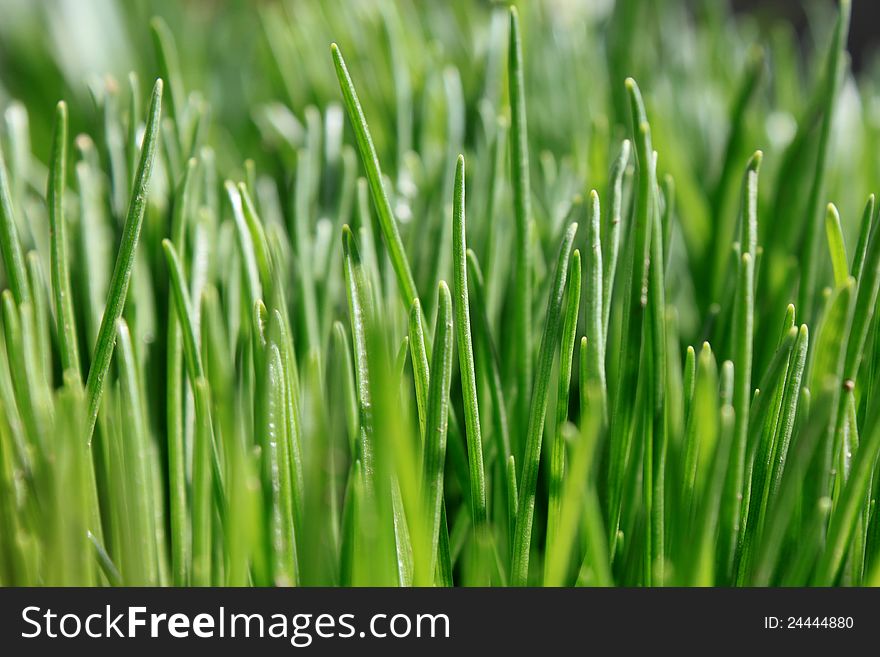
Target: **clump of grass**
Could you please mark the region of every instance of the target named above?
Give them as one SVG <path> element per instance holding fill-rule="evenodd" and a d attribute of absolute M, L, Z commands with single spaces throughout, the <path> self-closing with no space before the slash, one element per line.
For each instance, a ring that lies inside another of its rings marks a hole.
<path fill-rule="evenodd" d="M 260 75 L 229 77 L 243 65 L 224 48 L 179 38 L 195 19 L 183 8 L 150 22 L 155 60 L 130 53 L 142 76 L 159 76 L 145 104 L 138 74 L 124 88 L 111 79 L 89 78 L 89 102 L 43 38 L 15 43 L 11 61 L 37 62 L 52 84 L 19 86 L 21 67 L 0 70 L 27 103 L 7 103 L 0 155 L 0 585 L 859 585 L 880 583 L 880 518 L 876 506 L 880 442 L 880 248 L 872 190 L 880 125 L 868 110 L 878 91 L 869 72 L 857 81 L 845 67 L 850 2 L 842 0 L 829 32 L 812 35 L 817 65 L 801 66 L 788 26 L 776 24 L 760 44 L 745 22 L 682 20 L 685 2 L 672 1 L 650 16 L 641 3 L 619 2 L 607 13 L 546 5 L 452 7 L 399 1 L 330 11 L 317 2 L 298 3 L 295 21 L 281 2 L 252 13 L 234 8 L 217 26 L 254 37 Z M 693 47 L 679 63 L 664 65 L 670 33 Z M 200 46 L 215 56 L 210 66 L 198 61 Z M 119 4 L 134 26 L 139 9 Z"/>

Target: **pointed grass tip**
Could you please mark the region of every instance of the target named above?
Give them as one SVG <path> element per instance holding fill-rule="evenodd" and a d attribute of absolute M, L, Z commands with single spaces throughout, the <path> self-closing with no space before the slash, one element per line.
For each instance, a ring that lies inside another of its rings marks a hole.
<path fill-rule="evenodd" d="M 760 168 L 763 158 L 763 150 L 756 150 L 749 160 L 747 169 L 751 172 L 758 172 Z"/>

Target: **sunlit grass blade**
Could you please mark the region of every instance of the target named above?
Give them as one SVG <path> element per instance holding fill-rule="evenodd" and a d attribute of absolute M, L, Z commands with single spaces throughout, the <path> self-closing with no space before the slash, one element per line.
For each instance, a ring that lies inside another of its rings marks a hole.
<path fill-rule="evenodd" d="M 829 203 L 827 207 L 825 221 L 826 237 L 828 242 L 828 246 L 834 277 L 835 285 L 840 286 L 844 284 L 849 274 L 847 263 L 847 258 L 838 210 L 833 203 Z"/>
<path fill-rule="evenodd" d="M 566 441 L 563 432 L 568 413 L 572 366 L 581 294 L 581 260 L 579 251 L 575 249 L 572 255 L 571 267 L 562 332 L 562 343 L 560 349 L 559 372 L 557 399 L 550 452 L 549 494 L 545 548 L 546 555 L 544 579 L 546 585 L 548 579 L 559 581 L 559 573 L 550 573 L 551 565 L 562 559 L 551 559 L 561 520 L 563 489 L 565 479 Z M 602 416 L 593 409 L 592 416 Z"/>
<path fill-rule="evenodd" d="M 586 278 L 585 291 L 586 300 L 585 317 L 585 329 L 588 342 L 588 367 L 590 381 L 594 381 L 599 392 L 600 407 L 594 410 L 600 414 L 604 423 L 607 419 L 607 396 L 605 366 L 605 337 L 604 296 L 606 288 L 603 283 L 603 247 L 600 235 L 600 209 L 598 193 L 593 189 L 590 194 L 589 220 L 587 234 Z"/>

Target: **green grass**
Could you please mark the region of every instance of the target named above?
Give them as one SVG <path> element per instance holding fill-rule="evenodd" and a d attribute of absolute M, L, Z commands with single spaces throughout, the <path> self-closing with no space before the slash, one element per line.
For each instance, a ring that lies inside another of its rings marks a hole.
<path fill-rule="evenodd" d="M 880 317 L 880 246 L 873 193 L 880 173 L 880 68 L 870 63 L 856 76 L 846 52 L 851 2 L 816 6 L 803 50 L 790 25 L 749 16 L 732 17 L 715 0 L 599 3 L 423 3 L 406 0 L 273 2 L 216 9 L 158 1 L 117 4 L 118 12 L 63 24 L 53 7 L 34 13 L 25 2 L 0 30 L 0 585 L 436 585 L 731 586 L 880 584 Z M 60 29 L 78 49 L 48 38 Z"/>

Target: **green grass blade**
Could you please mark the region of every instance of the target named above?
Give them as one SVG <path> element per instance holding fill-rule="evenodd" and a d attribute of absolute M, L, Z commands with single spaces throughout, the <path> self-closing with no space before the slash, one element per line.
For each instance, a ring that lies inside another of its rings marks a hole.
<path fill-rule="evenodd" d="M 360 414 L 359 445 L 358 455 L 367 492 L 372 489 L 373 465 L 372 432 L 372 410 L 368 361 L 366 323 L 372 314 L 369 287 L 357 247 L 350 229 L 347 225 L 343 227 L 343 258 L 355 359 L 355 371 Z"/>
<path fill-rule="evenodd" d="M 0 145 L 0 251 L 2 255 L 8 282 L 17 304 L 25 303 L 31 300 L 24 257 L 13 209 L 13 203 L 8 174 L 2 149 Z"/>
<path fill-rule="evenodd" d="M 619 527 L 620 511 L 633 410 L 630 403 L 631 393 L 636 387 L 641 348 L 641 327 L 644 315 L 646 281 L 650 250 L 651 216 L 656 204 L 653 199 L 655 188 L 650 174 L 653 156 L 650 127 L 647 122 L 645 110 L 640 91 L 635 81 L 628 77 L 626 86 L 630 99 L 633 131 L 639 175 L 634 222 L 631 228 L 632 244 L 632 260 L 627 265 L 625 289 L 626 299 L 621 333 L 618 383 L 611 416 L 608 511 L 610 522 L 608 528 L 613 553 Z"/>
<path fill-rule="evenodd" d="M 758 150 L 747 164 L 742 203 L 741 255 L 734 307 L 733 325 L 735 374 L 733 407 L 734 413 L 734 432 L 732 458 L 725 489 L 725 506 L 721 518 L 726 536 L 729 530 L 729 543 L 721 545 L 720 565 L 725 576 L 733 568 L 739 543 L 742 537 L 742 522 L 748 511 L 748 483 L 745 479 L 748 442 L 749 408 L 752 394 L 751 380 L 752 370 L 754 331 L 754 296 L 755 260 L 757 248 L 757 210 L 758 178 L 763 154 Z"/>
<path fill-rule="evenodd" d="M 189 548 L 186 467 L 185 459 L 184 426 L 183 338 L 180 324 L 173 306 L 173 297 L 169 303 L 168 330 L 166 341 L 167 367 L 166 382 L 166 413 L 168 445 L 169 507 L 170 515 L 172 580 L 176 586 L 185 586 L 188 576 Z M 178 187 L 172 218 L 172 239 L 181 249 L 185 246 L 186 226 L 191 210 L 194 183 L 195 161 L 190 160 Z"/>
<path fill-rule="evenodd" d="M 831 262 L 834 276 L 835 286 L 839 286 L 844 285 L 849 274 L 845 246 L 840 221 L 840 217 L 836 207 L 833 203 L 829 203 L 826 211 L 825 224 L 826 234 Z"/>
<path fill-rule="evenodd" d="M 245 279 L 247 283 L 248 295 L 247 299 L 249 307 L 253 308 L 257 301 L 263 298 L 263 290 L 254 246 L 243 206 L 243 201 L 239 189 L 230 181 L 226 181 L 224 186 L 232 207 L 240 253 L 243 263 Z"/>
<path fill-rule="evenodd" d="M 194 314 L 184 278 L 183 267 L 174 245 L 168 240 L 163 240 L 162 244 L 171 277 L 171 288 L 178 319 L 182 328 L 184 352 L 187 368 L 192 381 L 204 378 L 204 369 L 193 320 Z"/>
<path fill-rule="evenodd" d="M 811 462 L 825 435 L 833 406 L 835 394 L 833 388 L 835 384 L 831 383 L 823 389 L 812 407 L 803 431 L 799 432 L 798 442 L 793 448 L 793 453 L 784 472 L 775 504 L 768 508 L 768 518 L 759 546 L 756 550 L 755 565 L 751 581 L 753 586 L 766 586 L 770 584 L 777 566 L 785 534 L 789 525 Z"/>
<path fill-rule="evenodd" d="M 857 245 L 853 256 L 852 267 L 852 274 L 856 281 L 861 282 L 864 263 L 874 222 L 875 196 L 871 194 L 866 203 L 861 220 Z"/>
<path fill-rule="evenodd" d="M 281 586 L 295 586 L 299 581 L 294 522 L 294 507 L 289 447 L 290 443 L 286 396 L 287 392 L 281 353 L 277 345 L 272 344 L 269 348 L 266 372 L 266 382 L 267 396 L 265 417 L 263 418 L 268 452 L 267 456 L 270 473 L 271 499 L 271 530 L 274 583 Z"/>
<path fill-rule="evenodd" d="M 426 508 L 431 525 L 432 549 L 430 561 L 432 572 L 437 563 L 437 554 L 441 528 L 441 507 L 443 499 L 443 481 L 448 421 L 449 390 L 452 374 L 453 328 L 452 303 L 449 290 L 445 283 L 441 281 L 439 288 L 439 301 L 434 343 L 431 361 L 433 373 L 429 383 L 427 402 L 425 443 L 423 453 L 423 482 Z"/>
<path fill-rule="evenodd" d="M 466 434 L 468 451 L 471 500 L 474 525 L 479 534 L 478 541 L 485 541 L 489 535 L 481 535 L 487 531 L 488 515 L 483 453 L 471 328 L 466 255 L 465 182 L 465 159 L 461 155 L 457 158 L 454 186 L 453 221 L 453 286 L 455 297 L 454 314 L 464 405 Z"/>
<path fill-rule="evenodd" d="M 559 373 L 556 410 L 554 420 L 554 431 L 550 453 L 549 493 L 545 550 L 548 556 L 545 562 L 545 584 L 551 576 L 551 566 L 554 562 L 549 556 L 554 553 L 554 545 L 560 525 L 565 468 L 566 442 L 562 432 L 568 415 L 569 395 L 571 384 L 571 375 L 581 293 L 581 260 L 579 251 L 575 249 L 572 255 L 571 268 L 562 333 L 562 343 L 560 349 Z M 554 573 L 552 579 L 558 579 Z"/>
<path fill-rule="evenodd" d="M 585 290 L 586 299 L 585 318 L 585 330 L 588 341 L 588 368 L 591 381 L 595 382 L 599 393 L 600 408 L 597 409 L 602 418 L 604 424 L 607 419 L 607 394 L 605 364 L 605 335 L 604 300 L 605 288 L 603 284 L 603 251 L 600 234 L 600 207 L 598 193 L 593 189 L 590 194 L 590 214 L 587 233 L 586 281 Z"/>
<path fill-rule="evenodd" d="M 138 537 L 140 551 L 138 567 L 131 570 L 138 573 L 137 585 L 155 586 L 159 583 L 158 564 L 158 555 L 156 541 L 157 529 L 154 525 L 155 516 L 152 507 L 149 482 L 151 477 L 148 450 L 147 422 L 143 414 L 144 403 L 138 379 L 136 360 L 130 332 L 124 320 L 120 319 L 117 323 L 119 350 L 120 376 L 126 414 L 130 421 L 128 425 L 131 431 L 127 434 L 123 450 L 127 474 L 130 478 L 128 487 L 129 497 L 128 501 L 133 535 Z"/>
<path fill-rule="evenodd" d="M 560 331 L 564 296 L 573 242 L 578 226 L 574 223 L 568 227 L 562 241 L 551 288 L 538 362 L 539 367 L 530 407 L 525 456 L 519 480 L 519 497 L 511 569 L 511 584 L 519 586 L 527 584 L 538 471 L 546 410 L 550 376 Z"/>
<path fill-rule="evenodd" d="M 706 488 L 711 459 L 718 445 L 718 376 L 717 363 L 708 342 L 704 342 L 696 363 L 692 409 L 686 429 L 684 464 L 684 478 L 681 496 L 684 506 L 681 512 L 690 516 L 703 498 L 702 491 Z"/>
<path fill-rule="evenodd" d="M 417 298 L 409 311 L 409 345 L 411 354 L 420 431 L 420 436 L 424 439 L 426 428 L 427 405 L 429 381 L 429 366 L 425 343 L 425 338 L 422 323 L 423 314 L 420 302 Z"/>
<path fill-rule="evenodd" d="M 623 141 L 620 152 L 612 168 L 610 177 L 611 183 L 611 212 L 607 215 L 610 221 L 606 225 L 605 237 L 602 241 L 607 247 L 603 256 L 603 273 L 602 278 L 603 284 L 602 300 L 603 336 L 607 343 L 610 314 L 610 303 L 616 275 L 620 243 L 623 197 L 623 179 L 629 162 L 631 151 L 631 143 L 628 139 Z"/>
<path fill-rule="evenodd" d="M 51 385 L 53 378 L 52 349 L 53 337 L 57 338 L 57 328 L 53 325 L 51 309 L 50 293 L 45 283 L 42 264 L 39 255 L 34 251 L 30 251 L 26 256 L 26 264 L 28 272 L 29 284 L 32 291 L 32 301 L 37 332 L 36 336 L 42 379 Z"/>
<path fill-rule="evenodd" d="M 62 367 L 64 371 L 72 371 L 81 378 L 81 371 L 78 342 L 70 281 L 70 274 L 67 251 L 66 225 L 63 202 L 66 183 L 67 143 L 67 105 L 61 100 L 56 107 L 50 171 L 47 193 L 50 227 L 50 238 L 52 243 L 51 272 L 52 287 Z"/>
<path fill-rule="evenodd" d="M 134 265 L 135 255 L 143 221 L 149 183 L 156 151 L 160 120 L 163 83 L 159 78 L 153 89 L 140 159 L 118 254 L 110 284 L 108 298 L 98 335 L 95 351 L 87 381 L 87 391 L 89 407 L 88 424 L 89 442 L 93 433 L 105 380 L 115 346 L 116 336 L 116 322 L 122 314 Z"/>
<path fill-rule="evenodd" d="M 515 267 L 514 274 L 515 306 L 514 333 L 516 361 L 517 402 L 515 418 L 519 427 L 527 427 L 532 383 L 531 309 L 532 297 L 532 266 L 529 239 L 531 216 L 531 198 L 529 172 L 529 159 L 522 47 L 518 13 L 515 7 L 511 7 L 508 55 L 508 78 L 511 118 L 511 143 L 510 154 L 515 224 Z"/>
<path fill-rule="evenodd" d="M 355 89 L 341 53 L 337 45 L 332 43 L 331 50 L 346 109 L 355 132 L 358 147 L 367 177 L 382 232 L 406 307 L 410 307 L 418 295 L 416 287 L 383 181 L 380 165 L 369 129 Z"/>

